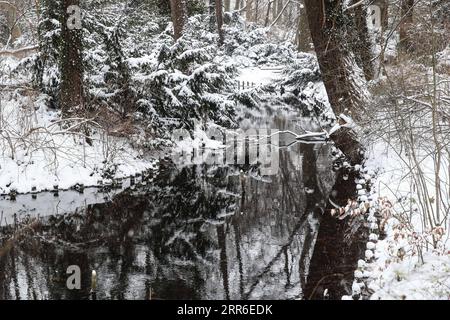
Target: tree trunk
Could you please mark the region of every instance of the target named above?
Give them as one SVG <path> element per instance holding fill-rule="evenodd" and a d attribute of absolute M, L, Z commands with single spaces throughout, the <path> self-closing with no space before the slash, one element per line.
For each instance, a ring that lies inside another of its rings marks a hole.
<path fill-rule="evenodd" d="M 225 12 L 227 12 L 231 11 L 231 0 L 224 0 L 224 8 Z"/>
<path fill-rule="evenodd" d="M 413 44 L 410 38 L 410 30 L 413 23 L 413 12 L 414 0 L 402 0 L 401 7 L 401 15 L 402 21 L 400 25 L 400 31 L 399 33 L 400 37 L 399 44 L 401 52 L 410 52 L 413 48 Z"/>
<path fill-rule="evenodd" d="M 174 39 L 177 40 L 182 36 L 183 32 L 186 15 L 186 6 L 185 0 L 170 0 L 171 11 L 171 15 L 173 24 L 174 32 Z"/>
<path fill-rule="evenodd" d="M 309 25 L 323 80 L 331 107 L 336 115 L 351 113 L 357 119 L 360 109 L 364 100 L 363 90 L 358 83 L 363 79 L 357 79 L 354 73 L 355 62 L 345 45 L 347 33 L 345 29 L 346 27 L 343 17 L 342 4 L 336 5 L 336 2 L 332 0 L 325 0 L 321 1 L 313 0 L 305 0 L 305 5 L 308 17 Z M 362 147 L 357 140 L 354 132 L 348 128 L 344 128 L 334 133 L 331 137 L 337 146 L 349 159 L 353 163 L 361 163 L 363 160 Z"/>
<path fill-rule="evenodd" d="M 63 0 L 62 5 L 61 42 L 61 55 L 60 59 L 61 69 L 61 79 L 60 104 L 63 114 L 69 114 L 84 109 L 83 78 L 83 67 L 82 54 L 83 50 L 82 45 L 82 30 L 75 28 L 71 25 L 70 25 L 68 9 L 71 5 L 80 6 L 80 0 Z"/>
<path fill-rule="evenodd" d="M 363 5 L 355 7 L 354 12 L 356 41 L 354 41 L 354 50 L 357 56 L 357 59 L 360 65 L 364 72 L 364 75 L 367 81 L 374 79 L 375 71 L 373 51 L 373 45 L 371 39 L 369 35 L 369 31 L 367 23 L 368 14 L 365 6 Z M 353 0 L 353 3 L 355 3 L 359 0 Z"/>
<path fill-rule="evenodd" d="M 246 3 L 246 19 L 248 22 L 253 21 L 253 1 L 255 0 L 247 0 Z"/>
<path fill-rule="evenodd" d="M 297 34 L 297 43 L 298 51 L 306 52 L 310 50 L 311 49 L 310 45 L 312 41 L 311 38 L 311 33 L 309 27 L 308 19 L 305 6 L 304 4 L 304 0 L 302 0 L 300 5 L 299 3 L 299 18 Z"/>
<path fill-rule="evenodd" d="M 209 28 L 211 32 L 215 32 L 214 31 L 216 27 L 216 0 L 209 0 L 209 22 Z"/>
<path fill-rule="evenodd" d="M 239 10 L 242 6 L 242 1 L 244 0 L 235 0 L 235 3 L 234 10 Z"/>
<path fill-rule="evenodd" d="M 277 9 L 276 16 L 278 17 L 280 14 L 284 6 L 283 0 L 277 0 Z"/>
<path fill-rule="evenodd" d="M 229 300 L 230 298 L 229 278 L 228 269 L 228 261 L 226 243 L 226 234 L 225 230 L 224 225 L 220 225 L 216 227 L 217 233 L 218 244 L 220 249 L 220 269 L 222 276 L 223 285 L 224 293 L 224 299 Z"/>
<path fill-rule="evenodd" d="M 270 14 L 271 8 L 274 2 L 274 0 L 270 1 L 268 3 L 266 14 L 264 25 L 266 27 L 267 27 L 269 22 L 270 16 Z"/>
<path fill-rule="evenodd" d="M 1 2 L 0 5 L 0 10 L 5 12 L 9 33 L 8 37 L 10 38 L 8 44 L 10 44 L 14 43 L 16 39 L 18 39 L 21 35 L 21 31 L 19 26 L 17 23 L 17 9 L 12 3 L 6 2 Z"/>
<path fill-rule="evenodd" d="M 223 13 L 222 0 L 215 0 L 216 10 L 216 15 L 217 25 L 219 37 L 219 44 L 220 46 L 223 45 L 224 41 L 223 22 Z"/>
<path fill-rule="evenodd" d="M 278 10 L 277 9 L 277 1 L 279 0 L 273 0 L 272 11 L 272 20 L 275 20 L 276 19 Z"/>
<path fill-rule="evenodd" d="M 378 6 L 380 8 L 381 14 L 381 26 L 382 32 L 385 32 L 388 28 L 388 11 L 389 5 L 387 0 L 376 0 L 374 4 Z"/>
<path fill-rule="evenodd" d="M 292 25 L 292 18 L 293 6 L 290 0 L 288 0 L 289 2 L 286 7 L 285 12 L 286 13 L 283 18 L 283 24 L 288 25 Z"/>

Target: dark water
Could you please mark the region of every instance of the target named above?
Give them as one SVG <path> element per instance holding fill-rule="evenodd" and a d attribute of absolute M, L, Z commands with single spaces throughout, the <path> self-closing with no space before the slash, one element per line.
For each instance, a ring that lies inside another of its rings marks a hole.
<path fill-rule="evenodd" d="M 111 201 L 79 208 L 76 212 L 44 217 L 37 223 L 24 219 L 1 229 L 2 243 L 0 254 L 0 299 L 90 299 L 91 271 L 95 269 L 98 276 L 96 295 L 99 299 L 166 299 L 322 299 L 326 288 L 331 299 L 339 299 L 342 294 L 349 292 L 353 271 L 362 249 L 360 239 L 348 233 L 362 235 L 361 228 L 353 222 L 336 220 L 330 216 L 328 198 L 343 204 L 355 193 L 352 179 L 342 179 L 342 174 L 333 172 L 329 144 L 296 144 L 287 149 L 281 149 L 278 174 L 260 179 L 250 167 L 194 165 L 179 167 L 166 160 L 145 186 L 140 186 L 113 197 Z M 81 290 L 69 290 L 66 286 L 66 268 L 72 264 L 81 267 Z"/>

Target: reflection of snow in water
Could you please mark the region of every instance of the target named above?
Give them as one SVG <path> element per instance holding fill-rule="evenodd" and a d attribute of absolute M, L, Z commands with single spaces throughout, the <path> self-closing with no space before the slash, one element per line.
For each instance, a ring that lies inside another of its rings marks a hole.
<path fill-rule="evenodd" d="M 14 214 L 16 214 L 18 219 L 28 216 L 33 217 L 41 217 L 67 213 L 73 212 L 80 207 L 84 207 L 89 205 L 111 201 L 112 197 L 130 187 L 130 178 L 122 181 L 121 188 L 112 189 L 107 191 L 103 191 L 98 188 L 86 188 L 83 193 L 73 190 L 59 191 L 57 196 L 52 192 L 44 192 L 36 194 L 27 194 L 17 195 L 15 201 L 8 200 L 10 196 L 0 196 L 0 217 L 3 217 L 0 225 L 11 224 L 14 220 Z M 141 182 L 141 177 L 135 177 L 135 183 Z M 32 199 L 34 195 L 37 199 Z"/>
<path fill-rule="evenodd" d="M 171 172 L 167 187 L 154 187 L 152 197 L 165 199 L 154 208 L 149 207 L 152 217 L 142 230 L 133 227 L 133 241 L 137 246 L 129 248 L 133 272 L 124 271 L 125 277 L 111 266 L 114 256 L 108 251 L 102 252 L 100 247 L 86 252 L 90 262 L 100 263 L 96 270 L 102 279 L 99 283 L 99 298 L 116 296 L 117 283 L 121 283 L 120 290 L 126 298 L 143 298 L 147 282 L 151 284 L 155 297 L 194 297 L 210 299 L 223 299 L 227 289 L 231 298 L 263 299 L 268 298 L 300 298 L 307 277 L 319 226 L 317 214 L 306 208 L 307 200 L 317 194 L 329 194 L 335 177 L 331 170 L 328 145 L 305 145 L 297 143 L 280 150 L 280 169 L 276 175 L 260 177 L 255 171 L 244 171 L 246 190 L 244 198 L 240 192 L 240 168 L 231 167 L 222 180 L 230 180 L 231 187 L 215 186 L 215 182 L 206 180 L 199 165 L 196 169 L 197 184 L 193 175 L 181 175 L 175 179 L 183 164 Z M 121 189 L 108 194 L 86 189 L 83 195 L 75 191 L 60 192 L 57 198 L 51 193 L 39 194 L 37 200 L 32 200 L 30 195 L 18 196 L 16 202 L 0 201 L 1 208 L 10 222 L 14 213 L 37 215 L 48 215 L 73 211 L 79 207 L 107 201 Z M 249 128 L 276 128 L 301 134 L 311 129 L 311 119 L 300 119 L 296 113 L 286 112 L 249 120 Z M 205 147 L 213 147 L 222 144 L 216 140 L 205 142 L 203 133 L 195 132 L 194 142 L 184 139 L 185 143 L 205 143 Z M 221 251 L 226 252 L 227 268 L 226 290 L 221 266 Z M 317 185 L 308 185 L 309 189 L 315 189 L 315 194 L 307 193 L 303 182 L 318 179 Z M 161 248 L 157 243 L 163 238 L 164 259 L 155 257 L 153 249 L 158 253 Z M 200 204 L 194 207 L 182 194 L 188 194 Z M 142 242 L 143 232 L 148 233 L 149 240 L 155 247 Z M 197 210 L 187 217 L 183 215 L 186 207 Z M 37 271 L 46 269 L 41 262 L 33 262 Z M 183 185 L 195 187 L 200 184 L 203 188 L 191 194 L 192 189 Z M 222 243 L 218 242 L 221 227 L 223 231 Z M 123 263 L 128 255 L 122 255 L 118 263 Z M 183 253 L 182 248 L 192 253 L 192 257 Z M 122 205 L 115 200 L 114 210 Z M 284 142 L 289 143 L 292 139 L 284 136 Z M 149 273 L 140 272 L 144 268 L 149 268 Z M 207 175 L 215 171 L 210 166 Z M 21 288 L 27 288 L 30 284 L 21 284 Z M 106 207 L 100 213 L 107 215 Z M 196 238 L 203 239 L 200 246 Z M 203 281 L 194 281 L 198 276 Z M 119 239 L 118 248 L 123 245 Z M 25 277 L 25 272 L 19 276 Z"/>
<path fill-rule="evenodd" d="M 328 194 L 334 181 L 327 166 L 322 172 L 314 169 L 315 165 L 329 161 L 326 153 L 310 145 L 305 148 L 297 147 L 303 152 L 302 159 L 315 159 L 307 171 L 290 175 L 295 171 L 285 149 L 279 152 L 285 155 L 280 163 L 284 171 L 275 176 L 258 178 L 247 172 L 245 199 L 241 209 L 240 171 L 231 169 L 216 179 L 205 179 L 205 175 L 196 171 L 198 175 L 184 174 L 175 169 L 167 180 L 165 175 L 160 176 L 167 185 L 155 177 L 157 183 L 142 189 L 145 198 L 155 205 L 144 208 L 140 206 L 130 209 L 126 206 L 131 202 L 139 202 L 139 191 L 134 200 L 120 198 L 111 206 L 98 206 L 99 216 L 110 217 L 109 226 L 128 224 L 111 213 L 122 207 L 124 211 L 135 210 L 144 210 L 144 219 L 125 231 L 129 238 L 132 229 L 133 246 L 127 246 L 128 241 L 118 235 L 113 247 L 121 248 L 118 257 L 104 247 L 93 247 L 83 252 L 90 265 L 94 265 L 99 277 L 98 298 L 117 298 L 118 293 L 129 299 L 142 299 L 150 285 L 156 298 L 193 297 L 208 299 L 223 299 L 225 290 L 229 291 L 230 298 L 249 298 L 254 299 L 277 298 L 294 299 L 302 297 L 302 285 L 306 280 L 319 226 L 318 215 L 307 208 L 307 196 L 301 187 L 306 178 L 316 177 L 325 188 L 309 186 Z M 85 197 L 85 203 L 102 201 L 101 194 L 86 189 L 83 195 L 74 191 L 60 192 L 60 200 L 65 205 L 64 210 L 81 203 L 80 199 Z M 20 284 L 22 298 L 27 296 L 26 288 L 32 286 L 47 287 L 46 277 L 38 277 L 46 268 L 45 262 L 33 260 L 31 278 L 38 279 L 35 284 L 26 282 L 27 271 L 20 271 L 18 276 L 26 280 Z M 58 200 L 50 193 L 44 198 L 38 195 L 38 200 L 47 199 L 33 213 L 43 212 L 51 215 Z M 31 195 L 25 195 L 24 202 L 18 197 L 17 206 L 38 203 L 31 200 Z M 130 265 L 129 269 L 117 270 L 116 265 Z M 140 217 L 139 212 L 119 217 Z M 54 289 L 66 293 L 62 287 L 49 289 L 54 296 Z M 226 290 L 223 277 L 224 270 L 227 274 Z M 224 188 L 224 179 L 229 179 L 230 183 Z M 164 254 L 160 257 L 154 254 L 162 250 Z M 48 208 L 44 207 L 46 202 L 54 203 Z M 221 233 L 217 230 L 222 230 L 222 242 L 218 241 Z M 228 262 L 225 270 L 223 264 L 224 258 Z M 95 230 L 89 221 L 89 231 Z M 195 189 L 205 181 L 205 186 Z M 226 252 L 226 256 L 221 257 L 221 252 Z M 291 188 L 294 192 L 286 193 Z M 186 207 L 193 210 L 186 212 Z M 190 195 L 184 199 L 183 194 Z M 153 224 L 157 218 L 159 223 Z"/>

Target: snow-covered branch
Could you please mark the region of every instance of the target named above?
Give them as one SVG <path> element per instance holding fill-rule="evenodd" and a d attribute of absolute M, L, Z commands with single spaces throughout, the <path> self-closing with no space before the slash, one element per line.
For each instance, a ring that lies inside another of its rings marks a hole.
<path fill-rule="evenodd" d="M 0 51 L 0 57 L 5 56 L 17 58 L 21 59 L 30 55 L 34 53 L 36 53 L 39 48 L 38 44 L 33 46 L 31 46 L 18 49 L 14 50 L 4 50 Z"/>
<path fill-rule="evenodd" d="M 365 4 L 363 3 L 367 1 L 365 0 L 361 0 L 349 6 L 344 8 L 343 10 L 344 12 L 355 8 L 363 4 Z"/>

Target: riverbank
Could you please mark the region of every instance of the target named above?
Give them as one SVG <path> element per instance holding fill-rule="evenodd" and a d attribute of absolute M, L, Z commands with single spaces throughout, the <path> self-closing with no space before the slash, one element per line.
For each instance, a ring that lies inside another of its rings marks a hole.
<path fill-rule="evenodd" d="M 450 298 L 450 253 L 448 245 L 449 236 L 445 218 L 442 224 L 433 225 L 426 221 L 428 217 L 423 210 L 424 200 L 415 183 L 418 176 L 414 176 L 398 149 L 380 141 L 371 146 L 366 166 L 377 172 L 372 186 L 370 208 L 367 219 L 371 232 L 364 259 L 359 260 L 352 289 L 352 296 L 343 296 L 343 299 L 364 299 L 381 300 L 442 299 L 446 300 Z M 429 169 L 422 171 L 429 191 L 427 196 L 428 206 L 435 208 L 436 195 L 432 192 L 435 181 L 434 176 L 433 158 L 431 154 L 422 153 L 420 160 L 422 167 Z M 441 176 L 443 186 L 449 182 L 447 174 Z M 445 204 L 449 198 L 443 198 Z"/>
<path fill-rule="evenodd" d="M 156 167 L 157 160 L 144 156 L 143 152 L 132 147 L 129 141 L 123 137 L 110 136 L 92 121 L 80 118 L 62 119 L 59 112 L 46 107 L 42 96 L 33 97 L 9 95 L 7 100 L 3 95 L 0 117 L 1 128 L 0 145 L 2 151 L 0 155 L 0 195 L 13 194 L 34 193 L 51 190 L 66 190 L 77 186 L 90 187 L 110 184 L 116 180 L 136 175 Z M 83 126 L 88 126 L 90 133 L 88 137 L 84 132 Z"/>

